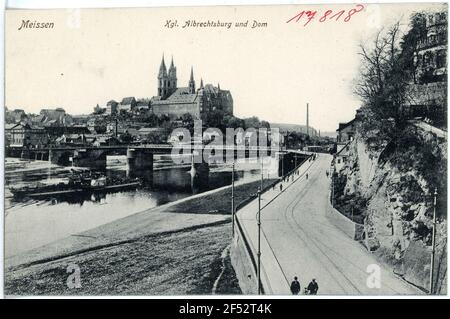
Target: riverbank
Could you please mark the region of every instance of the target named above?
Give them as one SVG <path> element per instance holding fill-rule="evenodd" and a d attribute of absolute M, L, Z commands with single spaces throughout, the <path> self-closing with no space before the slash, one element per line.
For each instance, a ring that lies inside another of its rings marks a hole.
<path fill-rule="evenodd" d="M 129 216 L 24 253 L 5 260 L 5 295 L 89 295 L 122 294 L 132 295 L 189 294 L 210 294 L 214 291 L 223 294 L 241 293 L 227 254 L 222 254 L 231 241 L 230 208 L 231 188 L 227 186 Z M 260 185 L 260 181 L 235 185 L 235 202 L 239 203 L 255 193 Z M 80 268 L 81 288 L 67 288 L 67 267 L 75 264 Z M 275 180 L 265 180 L 265 186 Z"/>
<path fill-rule="evenodd" d="M 39 183 L 48 184 L 67 183 L 73 168 L 54 165 L 41 161 L 28 161 L 12 158 L 7 158 L 5 173 L 5 257 L 8 258 L 39 247 L 114 221 L 128 216 L 192 196 L 191 185 L 191 177 L 187 168 L 168 167 L 164 169 L 155 169 L 153 176 L 153 188 L 142 188 L 135 191 L 116 192 L 92 196 L 85 194 L 73 196 L 58 196 L 40 200 L 17 199 L 13 197 L 9 188 L 30 186 Z M 231 165 L 223 165 L 219 167 L 211 167 L 209 174 L 209 191 L 231 184 Z M 260 172 L 256 163 L 236 163 L 235 168 L 235 178 L 238 183 L 251 181 L 260 178 Z M 107 167 L 103 173 L 112 178 L 126 178 L 126 166 Z M 158 166 L 159 160 L 155 160 L 154 165 Z M 269 164 L 265 162 L 264 167 L 268 168 Z"/>

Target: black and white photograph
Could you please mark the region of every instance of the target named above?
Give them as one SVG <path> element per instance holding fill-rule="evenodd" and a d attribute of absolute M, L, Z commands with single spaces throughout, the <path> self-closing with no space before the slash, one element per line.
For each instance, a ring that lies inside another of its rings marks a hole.
<path fill-rule="evenodd" d="M 40 297 L 153 296 L 282 296 L 287 298 L 447 296 L 447 87 L 448 3 L 327 3 L 315 4 L 188 6 L 117 8 L 6 9 L 4 20 L 4 143 L 3 282 L 5 298 Z M 190 312 L 187 304 L 179 313 Z"/>

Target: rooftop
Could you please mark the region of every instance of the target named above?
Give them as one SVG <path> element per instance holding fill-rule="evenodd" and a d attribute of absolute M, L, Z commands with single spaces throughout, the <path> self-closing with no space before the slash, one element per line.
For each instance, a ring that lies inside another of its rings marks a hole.
<path fill-rule="evenodd" d="M 166 99 L 161 101 L 160 97 L 155 97 L 151 98 L 152 104 L 162 104 L 183 103 L 193 103 L 196 101 L 197 97 L 197 93 L 191 94 L 188 87 L 180 87 L 182 88 L 177 88 L 177 90 Z"/>

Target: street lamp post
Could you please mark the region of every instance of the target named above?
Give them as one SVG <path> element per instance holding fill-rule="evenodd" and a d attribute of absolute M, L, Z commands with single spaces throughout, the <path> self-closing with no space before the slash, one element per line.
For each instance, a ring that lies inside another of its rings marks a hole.
<path fill-rule="evenodd" d="M 435 251 L 435 247 L 436 227 L 436 214 L 437 194 L 437 189 L 436 187 L 434 192 L 433 209 L 433 222 L 432 241 L 432 245 L 430 275 L 430 289 L 429 293 L 432 294 L 434 293 L 434 269 Z"/>
<path fill-rule="evenodd" d="M 232 179 L 231 198 L 231 205 L 232 223 L 232 237 L 234 238 L 235 217 L 234 198 L 234 189 L 235 171 L 235 164 L 233 161 L 232 168 Z"/>
<path fill-rule="evenodd" d="M 258 257 L 257 264 L 258 262 L 257 269 L 257 276 L 258 284 L 257 282 L 258 291 L 258 295 L 262 294 L 261 293 L 261 189 L 258 189 L 258 212 L 257 216 L 258 232 L 258 246 L 257 259 Z"/>
<path fill-rule="evenodd" d="M 263 172 L 264 172 L 263 168 L 264 170 L 263 161 L 263 157 L 261 157 L 261 185 L 260 187 L 262 191 L 263 187 L 263 181 L 264 177 Z"/>
<path fill-rule="evenodd" d="M 332 173 L 331 184 L 332 182 L 332 193 L 331 202 L 333 208 L 334 206 L 334 173 Z"/>

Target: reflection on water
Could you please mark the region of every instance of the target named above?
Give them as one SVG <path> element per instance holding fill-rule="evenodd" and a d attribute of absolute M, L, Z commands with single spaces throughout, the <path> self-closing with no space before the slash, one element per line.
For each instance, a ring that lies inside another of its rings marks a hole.
<path fill-rule="evenodd" d="M 8 257 L 53 241 L 112 221 L 151 208 L 191 196 L 189 166 L 174 168 L 165 167 L 155 159 L 155 170 L 153 176 L 153 186 L 137 190 L 106 194 L 91 195 L 91 194 L 52 197 L 45 200 L 32 200 L 18 201 L 14 200 L 8 188 L 12 186 L 17 187 L 33 184 L 37 182 L 48 183 L 66 182 L 73 168 L 56 166 L 43 161 L 30 161 L 8 158 L 5 163 L 5 255 Z M 210 168 L 209 189 L 214 189 L 231 183 L 231 168 L 227 166 Z M 125 176 L 127 172 L 126 167 L 121 160 L 115 159 L 107 168 L 105 173 L 110 176 Z M 237 170 L 236 175 L 236 180 L 250 180 L 260 178 L 260 170 L 256 169 Z"/>

